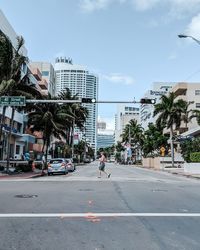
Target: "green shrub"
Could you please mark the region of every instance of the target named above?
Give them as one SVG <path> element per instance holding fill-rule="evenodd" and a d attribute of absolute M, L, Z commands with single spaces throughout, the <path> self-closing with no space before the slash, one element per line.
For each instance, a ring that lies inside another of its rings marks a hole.
<path fill-rule="evenodd" d="M 187 140 L 180 144 L 181 148 L 181 153 L 183 157 L 186 162 L 191 162 L 190 155 L 192 153 L 200 152 L 200 138 L 196 138 L 192 140 Z"/>
<path fill-rule="evenodd" d="M 193 152 L 195 153 L 190 153 L 190 161 L 193 162 L 200 162 L 200 152 Z"/>

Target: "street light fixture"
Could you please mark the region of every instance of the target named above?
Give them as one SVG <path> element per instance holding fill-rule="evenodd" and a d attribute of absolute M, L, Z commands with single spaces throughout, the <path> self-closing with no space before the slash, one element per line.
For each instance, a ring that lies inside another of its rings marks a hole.
<path fill-rule="evenodd" d="M 192 39 L 199 44 L 200 44 L 200 40 L 199 40 L 192 36 L 183 34 L 179 34 L 178 37 L 181 38 L 191 38 Z"/>

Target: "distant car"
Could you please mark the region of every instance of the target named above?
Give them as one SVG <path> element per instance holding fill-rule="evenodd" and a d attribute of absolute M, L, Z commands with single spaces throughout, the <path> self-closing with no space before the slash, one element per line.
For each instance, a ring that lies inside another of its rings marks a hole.
<path fill-rule="evenodd" d="M 115 162 L 115 157 L 113 156 L 111 156 L 109 160 L 109 162 Z"/>
<path fill-rule="evenodd" d="M 62 158 L 55 158 L 51 159 L 48 163 L 48 175 L 53 175 L 55 173 L 60 173 L 66 175 L 68 173 L 68 169 L 67 167 L 68 161 L 67 163 L 66 159 Z"/>
<path fill-rule="evenodd" d="M 75 171 L 75 166 L 72 159 L 71 158 L 67 158 L 65 159 L 67 163 L 67 170 L 73 172 L 71 171 Z"/>
<path fill-rule="evenodd" d="M 86 163 L 90 163 L 91 162 L 90 158 L 86 158 L 82 160 L 84 161 L 82 162 Z"/>

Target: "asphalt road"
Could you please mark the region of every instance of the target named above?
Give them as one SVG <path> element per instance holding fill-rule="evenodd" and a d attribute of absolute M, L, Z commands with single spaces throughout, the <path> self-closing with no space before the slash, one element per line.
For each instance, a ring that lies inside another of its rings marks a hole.
<path fill-rule="evenodd" d="M 107 171 L 112 173 L 110 180 L 105 175 L 99 180 L 97 162 L 84 166 L 77 167 L 77 171 L 66 176 L 48 176 L 35 179 L 0 180 L 0 250 L 66 250 L 98 250 L 102 249 L 113 250 L 182 250 L 200 250 L 200 239 L 199 235 L 200 229 L 200 180 L 191 179 L 162 172 L 148 170 L 130 166 L 123 166 L 107 163 Z"/>

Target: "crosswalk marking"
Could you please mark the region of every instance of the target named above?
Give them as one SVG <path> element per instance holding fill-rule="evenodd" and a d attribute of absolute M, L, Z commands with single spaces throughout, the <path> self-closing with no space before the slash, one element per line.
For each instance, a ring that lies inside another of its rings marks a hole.
<path fill-rule="evenodd" d="M 200 213 L 8 213 L 6 214 L 0 214 L 0 218 L 97 218 L 122 217 L 200 217 Z"/>

